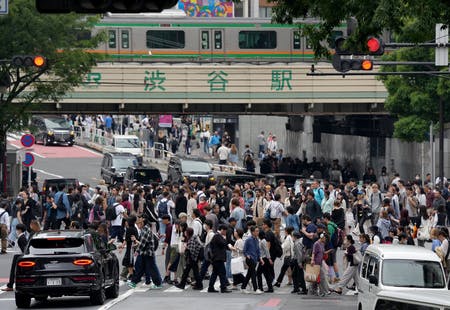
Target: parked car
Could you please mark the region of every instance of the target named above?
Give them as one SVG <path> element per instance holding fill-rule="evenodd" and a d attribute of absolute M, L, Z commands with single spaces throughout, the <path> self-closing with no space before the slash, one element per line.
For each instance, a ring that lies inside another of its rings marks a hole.
<path fill-rule="evenodd" d="M 155 182 L 162 183 L 162 177 L 160 172 L 157 168 L 146 166 L 148 167 L 138 166 L 132 166 L 127 168 L 124 176 L 123 183 L 126 187 L 130 188 L 136 184 L 146 185 L 150 185 Z"/>
<path fill-rule="evenodd" d="M 185 182 L 186 180 L 190 182 L 195 180 L 208 186 L 215 183 L 215 176 L 213 175 L 213 171 L 210 164 L 205 160 L 200 158 L 180 157 L 172 157 L 169 162 L 168 166 L 168 170 L 167 177 L 169 181 L 181 183 Z"/>
<path fill-rule="evenodd" d="M 100 174 L 102 179 L 104 179 L 106 183 L 111 184 L 122 183 L 124 178 L 125 173 L 128 167 L 133 166 L 137 166 L 140 161 L 137 156 L 130 153 L 105 153 L 101 165 L 101 169 Z"/>
<path fill-rule="evenodd" d="M 42 190 L 42 194 L 44 195 L 48 195 L 51 189 L 52 192 L 56 193 L 60 184 L 65 184 L 65 191 L 67 192 L 68 188 L 73 188 L 77 187 L 81 184 L 80 183 L 77 178 L 62 178 L 58 179 L 45 179 L 43 183 Z"/>
<path fill-rule="evenodd" d="M 130 153 L 138 156 L 142 156 L 143 154 L 140 141 L 138 137 L 134 135 L 114 135 L 111 141 L 111 145 L 106 146 L 104 149 L 105 152 L 126 153 Z"/>
<path fill-rule="evenodd" d="M 116 298 L 119 294 L 119 262 L 113 251 L 114 246 L 108 246 L 96 232 L 80 230 L 66 230 L 64 231 L 43 231 L 33 235 L 23 256 L 18 259 L 16 267 L 16 282 L 15 299 L 17 308 L 30 308 L 32 298 L 38 301 L 43 301 L 50 297 L 75 296 L 89 296 L 92 304 L 101 306 L 107 298 Z"/>
<path fill-rule="evenodd" d="M 72 146 L 75 142 L 75 133 L 73 127 L 64 117 L 56 116 L 33 116 L 31 122 L 31 131 L 34 135 L 37 143 L 41 143 L 45 146 L 50 145 L 65 145 Z"/>

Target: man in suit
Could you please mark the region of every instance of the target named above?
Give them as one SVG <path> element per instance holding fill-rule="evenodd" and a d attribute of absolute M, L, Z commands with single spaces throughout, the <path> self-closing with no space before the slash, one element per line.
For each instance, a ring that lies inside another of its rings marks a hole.
<path fill-rule="evenodd" d="M 13 291 L 13 287 L 15 280 L 15 272 L 18 259 L 22 256 L 25 250 L 28 243 L 28 240 L 25 233 L 27 229 L 25 225 L 23 224 L 17 224 L 16 228 L 18 239 L 17 238 L 17 243 L 19 247 L 21 252 L 20 254 L 16 254 L 14 255 L 11 268 L 10 273 L 9 281 L 5 288 L 2 288 L 3 291 Z"/>

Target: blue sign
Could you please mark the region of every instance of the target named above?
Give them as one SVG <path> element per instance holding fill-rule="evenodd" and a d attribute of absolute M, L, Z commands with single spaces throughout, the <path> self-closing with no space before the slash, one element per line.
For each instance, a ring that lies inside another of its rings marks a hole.
<path fill-rule="evenodd" d="M 28 152 L 27 152 L 23 155 L 25 155 L 25 160 L 23 161 L 22 162 L 23 165 L 27 167 L 32 166 L 35 160 L 34 155 L 32 153 Z"/>
<path fill-rule="evenodd" d="M 21 138 L 20 140 L 22 145 L 25 147 L 30 147 L 34 145 L 35 141 L 35 139 L 33 135 L 29 134 L 24 134 Z"/>

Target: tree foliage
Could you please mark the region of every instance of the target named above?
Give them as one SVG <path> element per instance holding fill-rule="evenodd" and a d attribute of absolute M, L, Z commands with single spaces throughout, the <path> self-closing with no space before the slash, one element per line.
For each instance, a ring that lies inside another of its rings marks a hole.
<path fill-rule="evenodd" d="M 86 49 L 95 48 L 104 37 L 103 33 L 80 40 L 79 34 L 89 32 L 99 17 L 81 17 L 75 14 L 53 15 L 38 14 L 34 6 L 34 1 L 26 0 L 9 0 L 9 14 L 0 18 L 0 41 L 3 47 L 0 49 L 1 73 L 10 75 L 11 85 L 6 91 L 0 95 L 0 134 L 4 134 L 9 130 L 17 129 L 28 120 L 28 111 L 32 106 L 46 100 L 57 102 L 66 93 L 81 83 L 84 76 L 96 62 L 97 55 L 86 53 Z M 48 66 L 41 70 L 34 68 L 18 69 L 11 66 L 10 61 L 14 55 L 42 55 L 48 59 Z"/>
<path fill-rule="evenodd" d="M 330 42 L 333 38 L 333 29 L 345 21 L 356 20 L 358 26 L 346 41 L 347 47 L 354 49 L 361 50 L 368 36 L 377 36 L 388 31 L 396 42 L 410 42 L 415 43 L 434 42 L 435 36 L 435 23 L 450 24 L 450 1 L 442 0 L 291 0 L 272 0 L 275 4 L 274 13 L 274 21 L 282 23 L 295 23 L 296 18 L 312 17 L 317 19 L 317 25 L 309 25 L 302 27 L 304 35 L 308 37 L 311 42 L 317 58 L 330 56 L 325 42 Z M 401 76 L 385 76 L 381 78 L 385 85 L 389 94 L 384 107 L 399 119 L 395 126 L 394 135 L 406 141 L 424 141 L 429 123 L 438 121 L 439 111 L 439 99 L 444 100 L 445 104 L 444 111 L 450 111 L 450 76 L 439 76 L 431 75 Z M 397 61 L 421 61 L 434 62 L 434 48 L 419 48 L 415 47 L 395 50 L 384 56 L 384 60 Z M 382 71 L 435 71 L 440 70 L 433 66 L 398 66 L 383 66 Z M 446 112 L 445 120 L 450 122 L 450 113 Z"/>

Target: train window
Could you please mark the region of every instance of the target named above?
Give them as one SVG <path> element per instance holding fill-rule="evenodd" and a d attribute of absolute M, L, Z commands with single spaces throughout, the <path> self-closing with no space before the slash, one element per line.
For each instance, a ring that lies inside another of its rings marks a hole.
<path fill-rule="evenodd" d="M 214 31 L 214 35 L 215 49 L 222 49 L 222 31 L 218 30 L 220 31 Z"/>
<path fill-rule="evenodd" d="M 185 32 L 178 30 L 150 30 L 146 32 L 146 43 L 148 48 L 157 48 L 176 49 L 185 48 Z"/>
<path fill-rule="evenodd" d="M 299 31 L 294 31 L 293 34 L 293 49 L 300 49 L 301 47 L 301 35 Z"/>
<path fill-rule="evenodd" d="M 312 49 L 313 48 L 311 42 L 311 41 L 307 36 L 306 41 L 306 49 Z"/>
<path fill-rule="evenodd" d="M 209 49 L 209 31 L 202 31 L 201 34 L 201 48 L 204 49 Z"/>
<path fill-rule="evenodd" d="M 343 36 L 343 31 L 332 31 L 331 35 L 330 42 L 329 41 L 330 48 L 335 48 L 335 42 L 336 38 Z"/>
<path fill-rule="evenodd" d="M 108 35 L 109 38 L 108 43 L 109 48 L 116 48 L 116 31 L 114 30 L 109 30 Z"/>
<path fill-rule="evenodd" d="M 128 49 L 129 47 L 129 30 L 121 30 L 121 47 L 125 49 Z"/>
<path fill-rule="evenodd" d="M 90 40 L 91 38 L 91 31 L 87 30 L 81 30 L 77 29 L 76 32 L 76 40 L 79 41 Z"/>
<path fill-rule="evenodd" d="M 276 48 L 277 44 L 277 39 L 275 31 L 239 31 L 239 48 L 244 49 L 272 49 Z"/>

